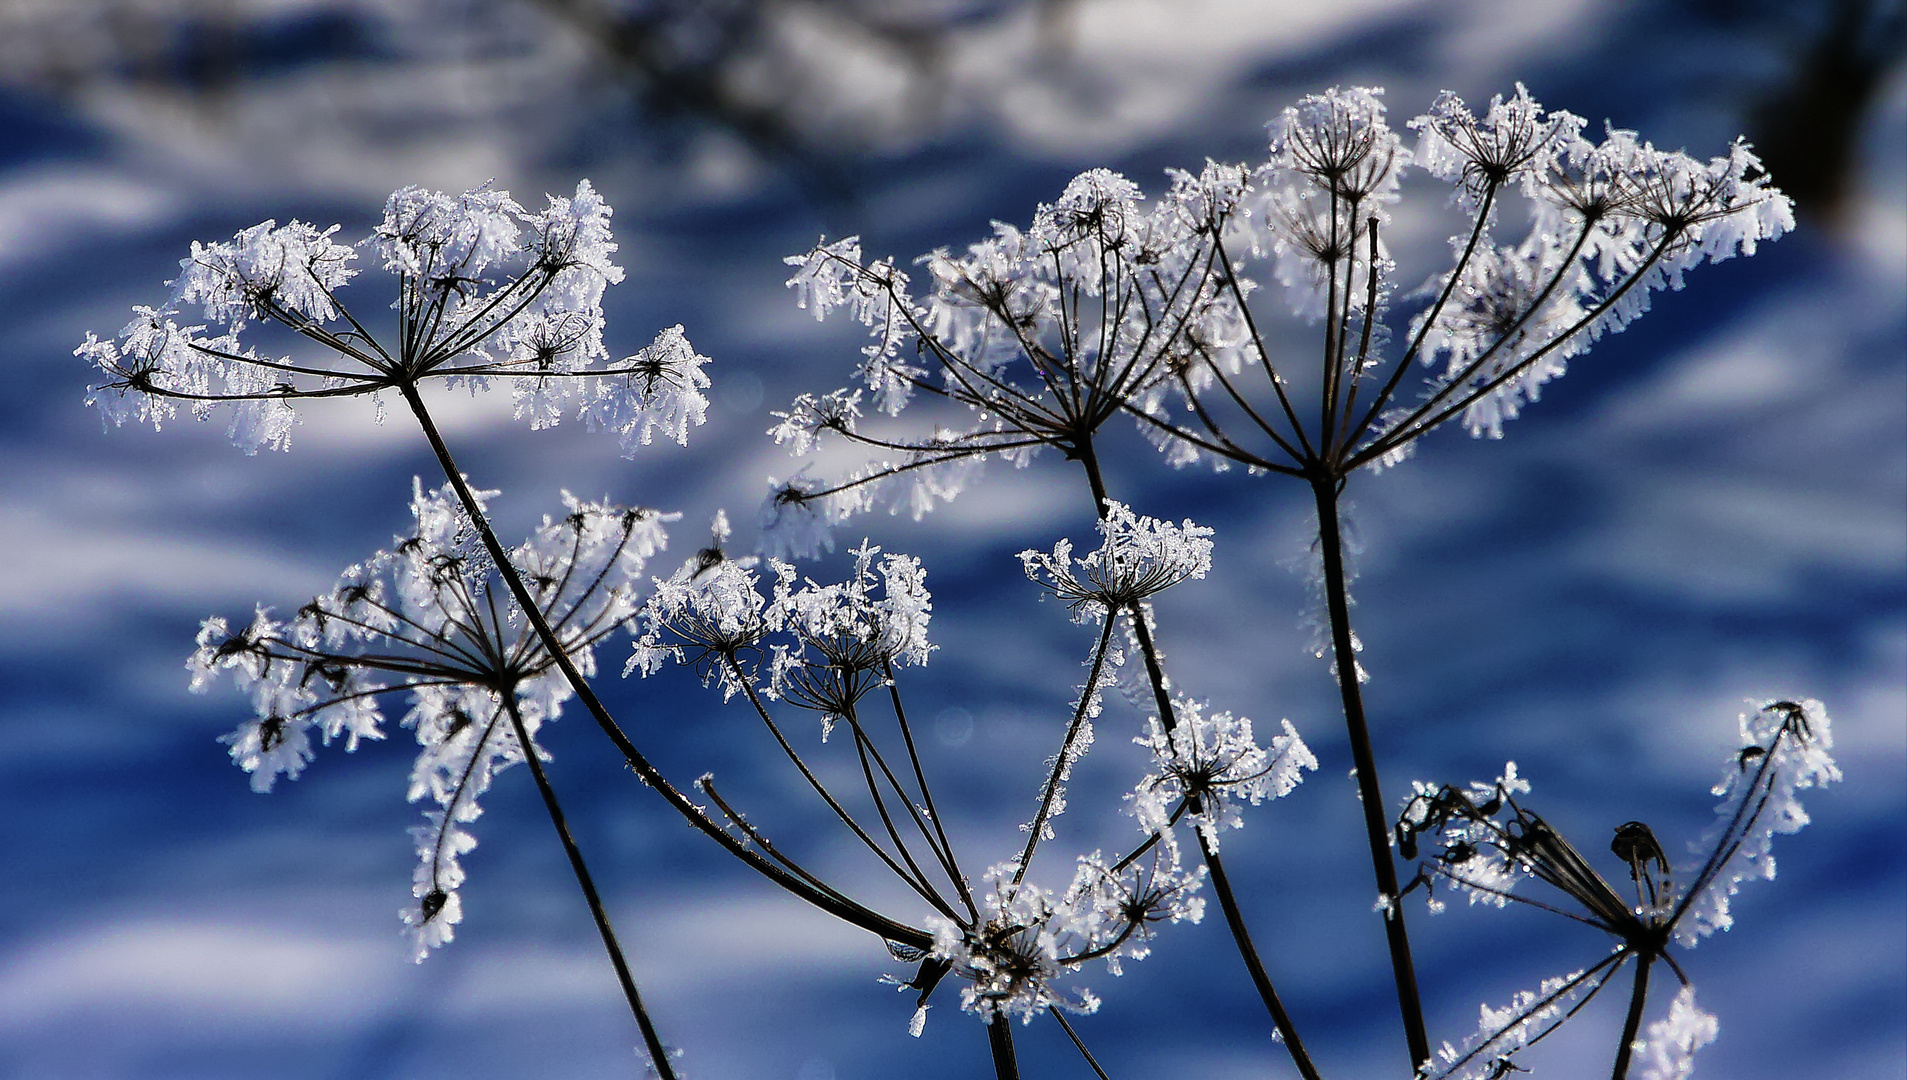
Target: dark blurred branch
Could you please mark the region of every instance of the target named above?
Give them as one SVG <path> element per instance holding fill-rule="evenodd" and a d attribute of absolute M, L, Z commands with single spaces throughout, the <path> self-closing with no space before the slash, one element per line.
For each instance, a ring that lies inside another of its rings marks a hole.
<path fill-rule="evenodd" d="M 1907 6 L 1896 0 L 1832 0 L 1827 20 L 1811 34 L 1796 38 L 1794 68 L 1788 83 L 1762 99 L 1749 114 L 1749 137 L 1770 173 L 1803 212 L 1835 224 L 1843 216 L 1856 169 L 1861 129 L 1886 74 L 1901 61 L 1907 46 Z"/>

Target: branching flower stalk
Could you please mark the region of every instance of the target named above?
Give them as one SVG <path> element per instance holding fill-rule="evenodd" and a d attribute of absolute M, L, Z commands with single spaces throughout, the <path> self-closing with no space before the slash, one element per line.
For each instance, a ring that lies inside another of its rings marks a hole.
<path fill-rule="evenodd" d="M 354 749 L 362 739 L 383 739 L 379 699 L 407 691 L 413 704 L 403 723 L 415 730 L 420 747 L 409 796 L 439 804 L 413 832 L 420 858 L 413 889 L 417 904 L 404 912 L 417 960 L 451 939 L 462 916 L 462 856 L 477 842 L 464 826 L 482 814 L 479 802 L 495 775 L 518 761 L 527 762 L 655 1067 L 665 1080 L 675 1075 L 540 758 L 535 736 L 572 694 L 542 637 L 524 633 L 519 620 L 499 611 L 492 585 L 495 566 L 470 544 L 469 518 L 444 488 L 426 493 L 418 482 L 411 509 L 416 531 L 344 573 L 336 588 L 302 607 L 293 621 L 282 625 L 261 608 L 246 628 L 234 633 L 224 618 L 207 619 L 190 663 L 197 691 L 223 673 L 251 692 L 258 715 L 227 737 L 234 761 L 252 774 L 254 789 L 268 791 L 280 775 L 295 778 L 312 757 L 311 732 Z M 566 498 L 566 512 L 505 557 L 536 592 L 537 609 L 572 665 L 592 669 L 594 648 L 633 611 L 633 582 L 647 560 L 663 547 L 665 515 Z"/>
<path fill-rule="evenodd" d="M 387 347 L 336 296 L 355 275 L 356 250 L 333 241 L 336 230 L 267 221 L 217 245 L 194 244 L 165 306 L 141 309 L 114 341 L 89 337 L 75 352 L 108 378 L 87 399 L 110 425 L 138 419 L 159 426 L 185 404 L 202 420 L 221 404 L 233 412 L 229 434 L 245 452 L 287 447 L 300 400 L 398 393 L 420 426 L 462 512 L 464 556 L 479 558 L 496 573 L 570 693 L 575 693 L 636 774 L 695 827 L 768 878 L 822 909 L 898 943 L 924 947 L 932 937 L 792 875 L 732 836 L 664 778 L 633 745 L 594 693 L 490 526 L 480 495 L 467 483 L 422 398 L 421 385 L 430 378 L 480 389 L 501 378 L 511 385 L 518 415 L 539 428 L 557 423 L 573 404 L 592 428 L 616 431 L 627 453 L 649 443 L 658 430 L 680 442 L 706 413 L 704 358 L 694 353 L 679 327 L 663 331 L 650 346 L 612 365 L 601 336 L 603 287 L 621 279 L 608 226 L 609 208 L 585 180 L 570 198 L 551 197 L 543 212 L 530 215 L 504 192 L 479 187 L 457 198 L 410 187 L 393 194 L 371 241 L 398 285 L 396 342 Z M 242 340 L 273 324 L 324 350 L 316 363 L 266 355 Z M 599 906 L 591 905 L 618 968 L 623 966 Z M 178 315 L 189 306 L 198 306 L 207 323 L 182 326 Z M 654 1031 L 631 995 L 631 1005 L 647 1039 Z M 441 901 L 421 922 L 443 926 Z M 666 1056 L 653 1058 L 661 1075 L 672 1076 Z"/>
<path fill-rule="evenodd" d="M 1611 1071 L 1612 1080 L 1625 1080 L 1639 1044 L 1652 1061 L 1651 1080 L 1686 1076 L 1693 1052 L 1713 1037 L 1714 1021 L 1694 1006 L 1692 981 L 1670 947 L 1692 948 L 1705 936 L 1732 926 L 1731 901 L 1743 881 L 1774 876 L 1772 837 L 1797 831 L 1810 821 L 1798 799 L 1799 792 L 1839 780 L 1829 719 L 1819 701 L 1771 700 L 1741 716 L 1741 747 L 1712 793 L 1721 798 L 1716 822 L 1699 843 L 1689 845 L 1694 860 L 1677 870 L 1647 824 L 1633 820 L 1618 827 L 1609 848 L 1628 870 L 1635 902 L 1624 899 L 1572 844 L 1516 799 L 1531 789 L 1511 763 L 1493 784 L 1471 783 L 1467 789 L 1419 783 L 1394 826 L 1399 850 L 1413 859 L 1426 838 L 1438 849 L 1423 861 L 1410 889 L 1423 888 L 1434 912 L 1443 908 L 1434 891 L 1440 883 L 1485 906 L 1529 905 L 1601 930 L 1617 942 L 1614 951 L 1583 971 L 1545 982 L 1539 992 L 1522 994 L 1508 1010 L 1485 1010 L 1481 1029 L 1460 1048 L 1447 1044 L 1419 1072 L 1427 1080 L 1489 1077 L 1591 1000 L 1625 963 L 1634 962 L 1633 988 Z M 1659 961 L 1672 970 L 1681 987 L 1668 1019 L 1652 1026 L 1648 1040 L 1638 1044 L 1652 966 Z M 1567 907 L 1535 899 L 1515 890 L 1530 876 L 1560 893 Z"/>
<path fill-rule="evenodd" d="M 999 1025 L 1058 1009 L 1092 1011 L 1098 999 L 1084 990 L 1068 996 L 1060 985 L 1071 973 L 1100 960 L 1116 973 L 1121 959 L 1145 956 L 1152 924 L 1198 919 L 1206 871 L 1185 872 L 1173 828 L 1186 818 L 1196 821 L 1203 842 L 1240 823 L 1236 807 L 1286 794 L 1315 762 L 1288 724 L 1267 751 L 1252 741 L 1249 723 L 1226 714 L 1205 717 L 1201 703 L 1176 702 L 1173 716 L 1190 712 L 1193 723 L 1148 741 L 1161 771 L 1140 781 L 1133 807 L 1145 839 L 1115 862 L 1096 852 L 1078 859 L 1073 882 L 1063 893 L 1045 889 L 1027 873 L 1066 805 L 1065 786 L 1073 764 L 1090 744 L 1102 692 L 1124 653 L 1113 645 L 1121 609 L 1203 573 L 1209 561 L 1209 529 L 1146 520 L 1113 503 L 1099 550 L 1073 561 L 1070 542 L 1020 556 L 1029 576 L 1069 603 L 1077 617 L 1102 623 L 1058 751 L 1050 761 L 1018 856 L 987 871 L 988 893 L 977 895 L 945 835 L 907 721 L 896 669 L 924 662 L 933 650 L 924 636 L 931 605 L 917 561 L 864 544 L 854 552 L 854 568 L 842 584 L 802 583 L 794 566 L 771 559 L 764 572 L 727 557 L 697 556 L 657 587 L 640 616 L 642 630 L 627 669 L 653 676 L 672 664 L 690 668 L 727 698 L 742 697 L 821 804 L 896 878 L 928 904 L 935 937 L 931 950 L 894 949 L 895 957 L 920 966 L 903 988 L 918 991 L 917 1026 L 934 991 L 949 974 L 963 981 L 962 1006 L 988 1018 L 997 1075 L 1018 1075 L 1010 1038 Z M 846 727 L 877 827 L 861 825 L 848 801 L 829 789 L 773 715 L 776 701 L 818 713 L 822 737 Z M 867 695 L 884 683 L 907 754 L 911 782 L 889 764 L 862 711 Z M 702 786 L 750 838 L 792 871 L 812 877 L 725 801 L 706 777 Z M 936 867 L 954 887 L 953 896 L 942 893 L 930 870 Z"/>
<path fill-rule="evenodd" d="M 798 477 L 775 491 L 764 518 L 779 549 L 800 552 L 828 544 L 827 528 L 886 499 L 919 515 L 957 492 L 986 456 L 1021 465 L 1048 446 L 1083 464 L 1097 506 L 1106 502 L 1093 440 L 1106 420 L 1124 413 L 1175 467 L 1197 462 L 1304 480 L 1314 496 L 1327 652 L 1337 674 L 1410 1060 L 1427 1061 L 1430 1049 L 1399 895 L 1350 615 L 1341 500 L 1353 473 L 1398 464 L 1425 434 L 1454 420 L 1493 438 L 1573 357 L 1643 313 L 1653 290 L 1678 287 L 1689 267 L 1746 253 L 1793 226 L 1789 207 L 1742 142 L 1706 164 L 1612 128 L 1599 143 L 1583 137 L 1580 117 L 1544 110 L 1521 87 L 1478 117 L 1450 93 L 1409 124 L 1419 135 L 1414 149 L 1388 126 L 1379 92 L 1357 88 L 1310 96 L 1272 123 L 1270 157 L 1258 166 L 1210 163 L 1198 174 L 1171 172 L 1168 193 L 1146 206 L 1136 185 L 1103 169 L 1083 174 L 1023 232 L 1007 224 L 959 257 L 941 249 L 922 258 L 932 282 L 921 299 L 892 261 L 865 262 L 853 237 L 787 260 L 798 270 L 789 283 L 818 318 L 844 306 L 873 332 L 854 389 L 798 398 L 772 433 L 800 454 L 828 436 L 899 454 L 830 485 Z M 1452 241 L 1455 263 L 1430 279 L 1435 298 L 1411 320 L 1400 347 L 1391 330 L 1395 270 L 1383 238 L 1410 169 L 1444 181 L 1472 220 Z M 1324 324 L 1317 366 L 1275 351 L 1253 312 L 1251 262 L 1264 263 L 1297 315 Z M 878 411 L 896 415 L 918 394 L 966 407 L 970 423 L 915 440 L 861 431 L 863 392 Z M 1501 208 L 1513 198 L 1528 207 L 1530 228 L 1513 244 L 1496 240 Z M 1169 703 L 1148 627 L 1133 620 L 1163 717 Z M 1411 400 L 1403 383 L 1419 362 L 1431 369 Z"/>

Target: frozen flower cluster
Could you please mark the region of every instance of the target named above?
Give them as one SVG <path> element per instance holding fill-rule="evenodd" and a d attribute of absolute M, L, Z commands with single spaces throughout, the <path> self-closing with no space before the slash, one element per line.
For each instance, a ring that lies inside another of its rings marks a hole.
<path fill-rule="evenodd" d="M 641 631 L 624 672 L 651 675 L 670 662 L 694 665 L 707 683 L 719 682 L 726 698 L 754 684 L 762 655 L 769 660 L 764 693 L 824 713 L 824 725 L 848 716 L 865 692 L 886 682 L 893 667 L 925 664 L 933 649 L 926 636 L 933 606 L 920 562 L 912 556 L 882 553 L 878 547 L 865 543 L 854 551 L 854 568 L 844 582 L 822 585 L 810 579 L 801 584 L 796 566 L 770 559 L 771 595 L 763 594 L 752 560 L 732 560 L 712 551 L 712 561 L 692 560 L 667 580 L 658 579 L 640 614 Z"/>
<path fill-rule="evenodd" d="M 627 453 L 660 433 L 678 441 L 706 415 L 704 358 L 693 351 L 679 326 L 663 331 L 650 346 L 614 363 L 603 340 L 603 290 L 623 277 L 609 226 L 611 209 L 586 180 L 569 197 L 549 196 L 545 209 L 531 213 L 503 191 L 483 186 L 456 196 L 409 187 L 392 194 L 372 235 L 354 247 L 333 240 L 339 228 L 270 221 L 239 231 L 230 241 L 193 245 L 165 305 L 135 308 L 135 317 L 112 341 L 89 336 L 76 352 L 106 378 L 87 399 L 110 425 L 136 420 L 159 425 L 184 406 L 203 419 L 217 406 L 230 407 L 230 436 L 246 453 L 287 447 L 298 400 L 409 391 L 430 377 L 481 388 L 500 378 L 510 383 L 518 416 L 544 428 L 574 409 L 592 428 L 617 432 Z M 369 248 L 395 284 L 395 333 L 380 336 L 339 297 L 357 275 L 360 248 Z M 258 339 L 273 325 L 296 351 L 274 356 Z"/>
<path fill-rule="evenodd" d="M 956 493 L 979 460 L 996 455 L 1022 465 L 1042 447 L 1088 462 L 1096 433 L 1113 416 L 1126 416 L 1176 466 L 1197 461 L 1307 477 L 1398 461 L 1428 431 L 1456 419 L 1474 433 L 1497 435 L 1575 356 L 1646 311 L 1652 291 L 1678 287 L 1693 265 L 1746 253 L 1793 227 L 1789 206 L 1743 143 L 1708 161 L 1657 149 L 1625 129 L 1588 139 L 1581 117 L 1544 110 L 1521 86 L 1477 115 L 1448 92 L 1400 131 L 1390 125 L 1381 91 L 1350 87 L 1308 97 L 1272 122 L 1268 157 L 1258 164 L 1209 164 L 1198 173 L 1170 171 L 1166 193 L 1148 202 L 1136 183 L 1101 168 L 1080 175 L 1025 228 L 1001 223 L 962 253 L 941 249 L 921 257 L 922 285 L 889 260 L 867 261 L 856 238 L 825 242 L 789 260 L 799 303 L 820 318 L 844 308 L 873 335 L 856 375 L 861 387 L 797 398 L 772 433 L 799 455 L 832 437 L 863 445 L 876 459 L 838 482 L 779 491 L 780 502 L 831 502 L 800 523 L 811 531 L 887 499 L 918 512 Z M 1470 225 L 1450 240 L 1454 263 L 1432 273 L 1403 335 L 1389 317 L 1400 277 L 1382 236 L 1412 170 L 1447 183 Z M 1299 315 L 1325 324 L 1324 369 L 1306 373 L 1265 343 L 1250 298 L 1269 282 Z M 961 407 L 938 417 L 932 437 L 872 434 L 862 424 L 861 393 L 883 414 L 897 414 L 922 396 Z M 1514 232 L 1501 221 L 1512 202 L 1522 205 L 1527 226 Z M 1417 361 L 1429 369 L 1412 390 L 1403 383 Z"/>
<path fill-rule="evenodd" d="M 1146 734 L 1134 740 L 1152 751 L 1156 766 L 1128 796 L 1132 813 L 1146 831 L 1159 834 L 1176 851 L 1170 824 L 1189 814 L 1210 849 L 1216 850 L 1220 831 L 1242 827 L 1241 808 L 1285 796 L 1301 782 L 1304 771 L 1316 771 L 1319 763 L 1288 719 L 1266 748 L 1255 741 L 1250 720 L 1227 711 L 1209 712 L 1206 703 L 1180 697 L 1174 704 L 1174 724 L 1170 727 L 1157 716 L 1150 717 Z"/>
<path fill-rule="evenodd" d="M 1076 619 L 1101 619 L 1109 614 L 1133 609 L 1150 597 L 1183 581 L 1204 577 L 1211 567 L 1212 530 L 1187 520 L 1178 525 L 1139 515 L 1123 504 L 1109 500 L 1096 526 L 1103 539 L 1099 548 L 1083 558 L 1072 558 L 1072 541 L 1061 538 L 1049 552 L 1027 550 L 1019 554 L 1027 576 L 1073 608 Z"/>
<path fill-rule="evenodd" d="M 1101 1002 L 1089 989 L 1064 986 L 1067 977 L 1091 962 L 1102 960 L 1114 975 L 1121 973 L 1121 959 L 1142 959 L 1148 954 L 1152 925 L 1164 922 L 1197 922 L 1202 918 L 1204 869 L 1188 873 L 1162 860 L 1109 863 L 1098 852 L 1079 858 L 1074 881 L 1059 895 L 1024 880 L 1019 863 L 992 866 L 985 877 L 992 884 L 981 905 L 981 915 L 971 926 L 934 918 L 934 957 L 949 964 L 953 973 L 962 978 L 962 1009 L 985 1016 L 1000 1015 L 1027 1023 L 1051 1009 L 1090 1014 Z"/>
<path fill-rule="evenodd" d="M 1693 860 L 1676 868 L 1647 825 L 1635 820 L 1618 827 L 1609 849 L 1627 868 L 1633 898 L 1626 898 L 1565 838 L 1516 800 L 1530 790 L 1511 764 L 1493 785 L 1472 783 L 1467 790 L 1419 783 L 1396 824 L 1395 839 L 1404 858 L 1417 858 L 1419 842 L 1428 837 L 1436 846 L 1411 888 L 1450 884 L 1476 901 L 1501 907 L 1512 901 L 1531 904 L 1601 929 L 1616 941 L 1616 950 L 1591 967 L 1518 998 L 1507 1010 L 1485 1011 L 1479 1030 L 1461 1049 L 1446 1048 L 1426 1076 L 1480 1078 L 1576 1011 L 1567 1001 L 1594 996 L 1624 963 L 1666 963 L 1683 985 L 1667 1019 L 1651 1025 L 1645 1053 L 1653 1077 L 1686 1077 L 1694 1051 L 1714 1038 L 1715 1019 L 1695 1007 L 1690 982 L 1668 945 L 1692 948 L 1701 938 L 1732 925 L 1729 902 L 1744 880 L 1773 877 L 1772 836 L 1797 831 L 1810 820 L 1799 802 L 1799 792 L 1841 779 L 1832 757 L 1831 723 L 1820 701 L 1772 700 L 1740 717 L 1743 745 L 1712 792 L 1721 799 L 1716 824 L 1691 848 Z M 1532 876 L 1561 894 L 1567 906 L 1526 898 L 1517 887 Z"/>
<path fill-rule="evenodd" d="M 235 632 L 224 618 L 206 619 L 190 662 L 193 689 L 203 691 L 222 674 L 250 693 L 256 715 L 226 737 L 233 761 L 252 775 L 253 788 L 268 792 L 280 775 L 295 779 L 313 757 L 313 738 L 354 750 L 361 739 L 383 739 L 381 699 L 404 692 L 410 704 L 400 723 L 413 731 L 418 745 L 407 797 L 436 805 L 412 831 L 419 858 L 413 889 L 417 904 L 404 913 L 419 957 L 450 939 L 462 913 L 459 889 L 466 875 L 460 858 L 476 844 L 468 830 L 495 775 L 525 758 L 519 731 L 532 739 L 574 693 L 540 639 L 490 583 L 494 568 L 472 563 L 470 521 L 447 487 L 426 492 L 419 483 L 411 504 L 416 530 L 343 574 L 336 587 L 281 623 L 261 607 L 249 625 Z M 641 569 L 666 544 L 664 525 L 673 516 L 580 500 L 564 492 L 564 515 L 546 520 L 510 557 L 574 666 L 590 673 L 596 645 L 632 617 Z"/>

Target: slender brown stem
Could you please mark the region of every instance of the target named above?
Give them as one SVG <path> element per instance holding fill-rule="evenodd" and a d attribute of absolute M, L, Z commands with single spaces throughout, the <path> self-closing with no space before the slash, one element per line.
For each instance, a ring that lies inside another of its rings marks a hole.
<path fill-rule="evenodd" d="M 1612 1080 L 1625 1080 L 1629 1068 L 1646 1002 L 1648 980 L 1654 957 L 1642 953 L 1637 959 L 1637 970 L 1628 1011 L 1611 1075 Z"/>
<path fill-rule="evenodd" d="M 1193 830 L 1197 837 L 1213 886 L 1241 956 L 1282 1041 L 1305 1080 L 1319 1080 L 1319 1073 L 1307 1052 L 1289 1015 L 1278 996 L 1253 944 L 1218 854 L 1211 847 L 1203 830 L 1195 826 Z"/>
<path fill-rule="evenodd" d="M 668 1055 L 647 1012 L 598 892 L 581 853 L 568 829 L 561 806 L 541 764 L 536 747 L 522 719 L 513 691 L 503 693 L 505 706 L 519 745 L 589 908 L 626 999 L 639 1027 L 652 1062 L 661 1080 L 677 1080 Z"/>
<path fill-rule="evenodd" d="M 1021 1080 L 1011 1032 L 1011 1020 L 1002 1013 L 996 1012 L 988 1019 L 988 1034 L 990 1051 L 995 1068 L 996 1080 Z"/>
<path fill-rule="evenodd" d="M 1334 657 L 1373 866 L 1381 897 L 1388 901 L 1384 923 L 1412 1069 L 1430 1058 L 1430 1050 L 1389 840 L 1385 808 L 1361 696 L 1358 664 L 1349 621 L 1349 600 L 1342 554 L 1337 482 L 1328 476 L 1317 476 L 1313 482 Z"/>

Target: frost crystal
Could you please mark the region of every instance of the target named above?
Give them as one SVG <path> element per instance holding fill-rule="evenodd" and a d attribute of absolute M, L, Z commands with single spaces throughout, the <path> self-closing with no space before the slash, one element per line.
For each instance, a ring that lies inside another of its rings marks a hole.
<path fill-rule="evenodd" d="M 1318 762 L 1287 719 L 1281 723 L 1282 733 L 1272 738 L 1268 748 L 1254 742 L 1251 721 L 1224 711 L 1207 715 L 1205 703 L 1180 697 L 1174 704 L 1175 725 L 1168 730 L 1157 716 L 1149 718 L 1147 734 L 1134 740 L 1154 753 L 1158 771 L 1145 776 L 1128 797 L 1134 814 L 1143 829 L 1158 833 L 1171 845 L 1170 822 L 1186 807 L 1209 844 L 1216 849 L 1219 831 L 1242 826 L 1241 807 L 1285 796 L 1302 781 L 1304 771 L 1317 769 Z"/>
<path fill-rule="evenodd" d="M 1639 1062 L 1645 1067 L 1640 1080 L 1687 1080 L 1694 1072 L 1693 1057 L 1698 1050 L 1714 1041 L 1719 1031 L 1718 1019 L 1696 1006 L 1693 987 L 1684 986 L 1678 992 L 1666 1017 L 1650 1024 L 1640 1050 Z"/>
<path fill-rule="evenodd" d="M 1742 749 L 1713 790 L 1722 800 L 1716 811 L 1718 820 L 1691 849 L 1704 861 L 1685 871 L 1696 886 L 1677 908 L 1676 941 L 1690 948 L 1702 937 L 1733 925 L 1730 902 L 1744 880 L 1774 878 L 1776 867 L 1771 851 L 1774 835 L 1796 833 L 1811 820 L 1799 802 L 1800 791 L 1840 780 L 1842 775 L 1828 752 L 1833 744 L 1830 721 L 1821 702 L 1812 699 L 1767 702 L 1740 717 Z"/>

